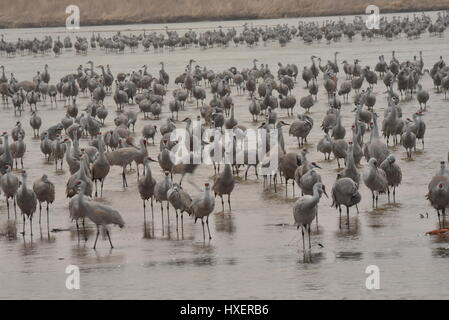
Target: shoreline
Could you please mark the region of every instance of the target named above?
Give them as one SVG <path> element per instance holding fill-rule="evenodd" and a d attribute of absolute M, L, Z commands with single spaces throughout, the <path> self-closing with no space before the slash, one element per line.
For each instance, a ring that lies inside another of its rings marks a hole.
<path fill-rule="evenodd" d="M 138 18 L 130 19 L 81 19 L 81 27 L 105 26 L 118 25 L 138 25 L 151 24 L 174 23 L 203 22 L 231 21 L 234 20 L 253 20 L 272 19 L 295 18 L 299 19 L 303 18 L 320 17 L 335 17 L 351 15 L 358 15 L 363 16 L 365 14 L 356 9 L 344 11 L 337 13 L 329 13 L 325 12 L 312 15 L 301 15 L 296 13 L 260 14 L 234 14 L 218 16 L 214 15 L 194 16 L 183 15 L 172 17 L 164 17 L 145 19 Z M 13 26 L 0 22 L 0 29 L 8 30 L 9 29 L 22 29 L 31 28 L 29 29 L 60 27 L 64 27 L 64 23 L 59 23 L 60 19 L 51 21 L 45 23 L 27 22 L 16 22 Z M 429 8 L 425 7 L 418 9 L 385 9 L 380 12 L 388 14 L 397 13 L 415 13 L 441 11 L 449 10 L 449 2 L 448 5 Z"/>

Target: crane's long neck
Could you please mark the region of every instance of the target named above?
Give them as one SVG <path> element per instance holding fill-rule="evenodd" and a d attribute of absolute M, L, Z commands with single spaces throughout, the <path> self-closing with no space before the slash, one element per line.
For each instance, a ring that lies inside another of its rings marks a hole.
<path fill-rule="evenodd" d="M 22 189 L 24 192 L 27 188 L 27 175 L 23 175 L 23 178 Z"/>
<path fill-rule="evenodd" d="M 353 170 L 356 169 L 353 152 L 353 147 L 351 146 L 348 150 L 347 155 L 347 159 L 346 168 L 349 169 Z M 357 143 L 356 138 L 355 140 L 352 144 Z M 354 141 L 354 138 L 353 139 Z"/>
<path fill-rule="evenodd" d="M 378 139 L 379 137 L 379 132 L 377 123 L 377 119 L 375 116 L 373 119 L 373 128 L 372 132 L 371 139 Z"/>
<path fill-rule="evenodd" d="M 146 172 L 145 177 L 147 181 L 151 181 L 152 179 L 152 174 L 149 161 L 147 161 L 145 162 L 145 166 Z"/>
<path fill-rule="evenodd" d="M 314 187 L 316 188 L 313 188 L 313 194 L 310 202 L 310 206 L 313 207 L 317 206 L 319 202 L 320 198 L 320 194 L 319 193 L 318 188 Z"/>

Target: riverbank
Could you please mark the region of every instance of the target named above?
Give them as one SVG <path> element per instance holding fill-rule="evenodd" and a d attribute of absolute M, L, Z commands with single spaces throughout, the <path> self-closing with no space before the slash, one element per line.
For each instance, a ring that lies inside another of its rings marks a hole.
<path fill-rule="evenodd" d="M 314 0 L 253 0 L 244 2 L 240 0 L 132 0 L 125 1 L 113 0 L 36 0 L 32 2 L 28 0 L 16 0 L 13 5 L 9 2 L 0 2 L 0 28 L 43 27 L 51 27 L 64 26 L 67 15 L 64 10 L 68 5 L 75 4 L 80 8 L 80 18 L 81 26 L 94 25 L 104 25 L 181 22 L 253 19 L 284 18 L 357 14 L 363 14 L 369 4 L 377 5 L 383 13 L 440 10 L 449 9 L 449 2 L 445 0 L 425 0 L 421 1 L 413 0 L 322 0 L 318 2 Z"/>

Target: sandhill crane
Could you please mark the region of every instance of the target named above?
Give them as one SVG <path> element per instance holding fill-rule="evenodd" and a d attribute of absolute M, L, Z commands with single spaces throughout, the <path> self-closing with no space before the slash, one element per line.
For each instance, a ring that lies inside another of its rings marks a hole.
<path fill-rule="evenodd" d="M 165 175 L 163 179 L 155 184 L 154 188 L 154 192 L 155 200 L 161 204 L 162 225 L 163 227 L 163 201 L 167 201 L 167 209 L 168 223 L 169 221 L 169 202 L 167 198 L 167 191 L 172 187 L 172 183 L 169 177 L 169 172 L 165 171 Z"/>
<path fill-rule="evenodd" d="M 16 170 L 18 167 L 18 160 L 16 159 L 20 159 L 22 168 L 23 170 L 23 158 L 25 154 L 26 150 L 26 145 L 24 141 L 23 142 L 23 138 L 22 134 L 19 134 L 18 139 L 18 140 L 13 142 L 10 146 L 11 153 L 16 165 Z"/>
<path fill-rule="evenodd" d="M 167 192 L 167 198 L 171 205 L 175 208 L 176 218 L 176 229 L 178 232 L 178 209 L 181 214 L 181 227 L 183 231 L 183 212 L 187 212 L 190 216 L 192 214 L 191 203 L 192 205 L 192 200 L 189 194 L 183 190 L 181 186 L 174 182 L 172 186 Z"/>
<path fill-rule="evenodd" d="M 294 186 L 295 182 L 294 180 L 295 176 L 295 172 L 298 166 L 302 165 L 302 160 L 300 156 L 298 154 L 294 153 L 286 153 L 285 155 L 281 155 L 279 159 L 278 164 L 279 171 L 282 175 L 284 177 L 285 181 L 286 196 L 287 196 L 287 192 L 288 180 L 292 179 L 293 193 L 294 195 Z M 277 172 L 274 175 L 274 184 L 276 185 Z"/>
<path fill-rule="evenodd" d="M 8 166 L 13 169 L 13 158 L 12 154 L 10 150 L 10 146 L 8 142 L 8 136 L 7 132 L 3 132 L 2 136 L 4 140 L 4 149 L 3 154 L 0 155 L 0 170 L 3 174 L 6 170 L 5 171 L 6 166 Z"/>
<path fill-rule="evenodd" d="M 377 208 L 378 199 L 378 195 L 384 193 L 388 191 L 388 183 L 385 171 L 378 167 L 378 162 L 375 158 L 371 158 L 368 162 L 368 166 L 363 173 L 363 179 L 366 186 L 371 190 L 372 194 L 373 204 L 373 209 L 376 205 Z"/>
<path fill-rule="evenodd" d="M 416 137 L 415 133 L 412 132 L 410 123 L 406 123 L 406 128 L 405 132 L 401 135 L 401 142 L 407 153 L 407 158 L 410 159 L 412 158 L 412 153 L 413 149 L 416 149 Z"/>
<path fill-rule="evenodd" d="M 354 144 L 353 142 L 349 142 L 349 143 L 346 160 L 346 164 L 345 169 L 341 172 L 341 177 L 347 177 L 352 179 L 358 185 L 360 182 L 360 175 L 357 169 L 356 164 L 354 158 L 354 152 L 353 150 Z"/>
<path fill-rule="evenodd" d="M 440 162 L 441 165 L 439 170 L 432 178 L 428 186 L 428 192 L 426 196 L 432 206 L 437 210 L 438 219 L 440 223 L 440 211 L 442 212 L 443 218 L 443 228 L 444 226 L 444 217 L 446 209 L 449 205 L 449 171 L 446 169 L 444 160 Z"/>
<path fill-rule="evenodd" d="M 103 135 L 100 135 L 99 138 L 98 148 L 99 152 L 98 156 L 95 160 L 92 165 L 92 178 L 95 183 L 95 197 L 99 196 L 98 195 L 97 190 L 97 183 L 98 179 L 101 183 L 100 197 L 102 197 L 103 187 L 104 181 L 110 170 L 110 165 L 105 155 Z"/>
<path fill-rule="evenodd" d="M 205 183 L 205 190 L 199 194 L 195 196 L 192 200 L 191 208 L 194 219 L 194 224 L 199 219 L 201 219 L 203 232 L 203 241 L 205 241 L 204 218 L 206 216 L 206 223 L 208 231 L 209 236 L 209 240 L 212 239 L 210 232 L 208 220 L 210 215 L 213 211 L 215 207 L 215 200 L 211 193 L 210 187 L 209 183 Z"/>
<path fill-rule="evenodd" d="M 377 114 L 373 112 L 373 127 L 371 132 L 370 141 L 367 143 L 365 143 L 364 150 L 364 155 L 367 162 L 372 158 L 375 158 L 377 161 L 377 163 L 382 163 L 387 157 L 390 153 L 387 146 L 380 138 L 377 122 Z"/>
<path fill-rule="evenodd" d="M 152 139 L 153 146 L 154 144 L 154 137 L 157 131 L 157 126 L 155 125 L 148 124 L 144 126 L 142 130 L 142 135 L 146 140 L 148 143 L 148 139 Z"/>
<path fill-rule="evenodd" d="M 47 175 L 45 173 L 41 178 L 37 179 L 33 184 L 33 190 L 39 202 L 39 224 L 41 224 L 41 220 L 42 202 L 46 202 L 47 206 L 46 208 L 47 212 L 47 228 L 49 224 L 49 204 L 53 203 L 55 199 L 55 185 L 49 180 Z"/>
<path fill-rule="evenodd" d="M 25 132 L 21 125 L 21 122 L 19 121 L 17 121 L 15 126 L 11 131 L 11 137 L 13 141 L 17 141 L 18 140 L 19 136 L 25 137 Z"/>
<path fill-rule="evenodd" d="M 224 205 L 223 196 L 227 194 L 228 196 L 228 201 L 229 209 L 231 210 L 230 196 L 233 190 L 235 185 L 235 181 L 234 177 L 232 173 L 231 166 L 230 164 L 225 164 L 225 167 L 221 174 L 215 179 L 214 184 L 212 189 L 213 189 L 215 197 L 220 195 L 223 210 L 224 212 Z"/>
<path fill-rule="evenodd" d="M 50 158 L 53 151 L 52 144 L 48 137 L 48 133 L 46 132 L 44 132 L 44 137 L 42 141 L 41 142 L 40 147 L 41 151 L 44 155 L 48 163 L 50 160 Z"/>
<path fill-rule="evenodd" d="M 412 132 L 414 133 L 417 140 L 421 140 L 422 142 L 423 150 L 424 148 L 424 137 L 426 129 L 426 125 L 424 121 L 422 119 L 422 112 L 417 112 L 413 114 L 413 123 L 411 127 Z M 408 119 L 406 120 L 410 121 L 412 120 Z M 416 152 L 416 147 L 415 150 Z"/>
<path fill-rule="evenodd" d="M 11 171 L 11 168 L 8 164 L 6 168 L 6 173 L 1 176 L 0 179 L 0 185 L 2 189 L 6 199 L 7 204 L 8 218 L 9 220 L 9 198 L 12 198 L 13 200 L 15 215 L 16 213 L 16 193 L 19 187 L 19 180 L 17 176 Z"/>
<path fill-rule="evenodd" d="M 319 201 L 323 193 L 328 197 L 326 192 L 325 187 L 322 183 L 316 183 L 313 188 L 313 195 L 305 195 L 297 200 L 294 205 L 293 210 L 293 216 L 298 229 L 301 227 L 302 236 L 303 242 L 303 249 L 305 252 L 304 229 L 307 229 L 308 234 L 309 238 L 309 249 L 311 249 L 310 232 L 310 226 L 317 214 Z"/>
<path fill-rule="evenodd" d="M 146 229 L 146 201 L 151 200 L 152 221 L 154 220 L 153 209 L 153 205 L 154 189 L 156 184 L 156 180 L 152 177 L 152 173 L 150 167 L 150 161 L 157 162 L 150 157 L 144 158 L 145 173 L 143 177 L 138 180 L 138 190 L 142 200 L 143 200 L 144 216 L 144 223 Z"/>
<path fill-rule="evenodd" d="M 127 166 L 131 164 L 135 159 L 141 155 L 141 151 L 133 147 L 125 147 L 127 148 L 122 148 L 112 151 L 105 153 L 106 157 L 108 161 L 111 166 L 121 166 L 123 169 L 122 173 L 122 177 L 123 187 L 128 187 L 125 170 Z"/>
<path fill-rule="evenodd" d="M 332 151 L 332 141 L 328 133 L 325 133 L 323 138 L 319 140 L 318 144 L 317 145 L 317 151 L 318 151 L 324 154 L 325 160 L 330 160 L 330 155 Z M 327 153 L 327 158 L 326 156 Z"/>
<path fill-rule="evenodd" d="M 124 228 L 125 223 L 119 212 L 109 206 L 104 205 L 94 201 L 87 201 L 84 195 L 86 185 L 84 181 L 79 180 L 77 183 L 80 189 L 77 199 L 78 202 L 77 206 L 85 212 L 85 216 L 89 218 L 97 227 L 97 232 L 95 241 L 93 249 L 97 249 L 96 248 L 97 241 L 100 233 L 100 226 L 104 227 L 110 243 L 111 249 L 113 248 L 109 231 L 107 227 L 109 224 L 117 225 L 121 228 Z"/>
<path fill-rule="evenodd" d="M 358 190 L 359 187 L 358 184 L 348 177 L 343 177 L 338 173 L 337 178 L 331 190 L 333 203 L 332 204 L 333 207 L 338 208 L 340 217 L 340 228 L 341 226 L 341 207 L 342 205 L 346 206 L 347 212 L 347 223 L 349 226 L 349 208 L 355 205 L 357 208 L 357 204 L 361 201 L 361 195 Z"/>
<path fill-rule="evenodd" d="M 32 219 L 37 206 L 37 199 L 36 195 L 33 190 L 29 189 L 27 186 L 27 172 L 23 170 L 22 175 L 22 186 L 18 189 L 16 197 L 17 199 L 17 204 L 21 211 L 23 218 L 23 235 L 25 235 L 25 218 L 28 217 L 30 221 L 30 232 L 31 236 L 33 235 L 32 226 Z"/>
<path fill-rule="evenodd" d="M 63 161 L 67 147 L 63 140 L 62 141 L 60 135 L 57 135 L 56 139 L 55 140 L 52 145 L 52 152 L 53 158 L 55 162 L 56 170 L 58 169 L 57 163 L 59 159 L 61 163 L 61 171 L 63 167 Z"/>
<path fill-rule="evenodd" d="M 89 170 L 87 159 L 87 155 L 83 151 L 80 161 L 80 166 L 77 172 L 70 176 L 67 182 L 66 187 L 66 195 L 70 198 L 76 195 L 79 189 L 77 183 L 79 179 L 85 182 L 86 186 L 83 190 L 87 191 L 86 195 L 90 197 L 92 196 L 92 182 Z"/>
<path fill-rule="evenodd" d="M 387 183 L 388 181 L 388 186 L 393 187 L 393 201 L 395 201 L 395 193 L 396 189 L 401 182 L 402 180 L 402 172 L 400 166 L 396 163 L 396 159 L 394 155 L 390 154 L 380 165 L 379 168 L 381 168 L 386 173 Z M 389 188 L 387 189 L 388 193 L 388 200 L 390 200 L 390 190 Z"/>

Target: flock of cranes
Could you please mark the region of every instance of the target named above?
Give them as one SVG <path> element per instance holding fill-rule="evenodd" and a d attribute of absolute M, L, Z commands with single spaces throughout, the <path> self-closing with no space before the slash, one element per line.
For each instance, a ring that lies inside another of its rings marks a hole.
<path fill-rule="evenodd" d="M 179 214 L 183 229 L 183 212 L 202 222 L 203 239 L 206 239 L 205 225 L 210 239 L 209 216 L 215 209 L 215 199 L 218 195 L 225 211 L 225 199 L 231 211 L 231 194 L 240 188 L 235 177 L 243 167 L 247 180 L 249 168 L 253 167 L 258 180 L 260 168 L 269 165 L 269 154 L 277 148 L 277 168 L 269 174 L 263 173 L 264 188 L 277 192 L 279 181 L 285 184 L 286 197 L 289 181 L 300 188 L 301 194 L 292 207 L 295 223 L 302 231 L 304 249 L 306 231 L 310 237 L 311 222 L 318 221 L 319 202 L 322 195 L 330 197 L 341 218 L 342 207 L 346 208 L 349 223 L 349 208 L 357 206 L 363 200 L 360 191 L 362 183 L 371 191 L 373 208 L 377 208 L 380 195 L 386 194 L 396 202 L 396 190 L 401 183 L 403 175 L 400 164 L 389 145 L 402 145 L 409 159 L 413 158 L 420 139 L 423 150 L 426 127 L 423 117 L 426 112 L 431 88 L 424 89 L 421 79 L 430 76 L 434 84 L 433 93 L 438 94 L 449 91 L 449 69 L 442 57 L 426 67 L 421 53 L 400 62 L 393 51 L 389 60 L 382 54 L 375 66 L 362 65 L 357 58 L 351 63 L 335 54 L 333 59 L 323 63 L 318 56 L 311 56 L 310 64 L 301 68 L 293 63 L 278 63 L 277 70 L 272 72 L 267 64 L 254 59 L 248 68 L 215 70 L 200 65 L 193 59 L 175 76 L 168 74 L 162 61 L 157 75 L 149 74 L 146 64 L 137 71 L 112 73 L 113 66 L 95 65 L 93 60 L 79 66 L 58 80 L 50 76 L 51 67 L 46 64 L 29 80 L 16 79 L 13 70 L 0 66 L 0 91 L 4 108 L 12 107 L 18 120 L 10 132 L 3 132 L 0 148 L 0 186 L 6 200 L 9 219 L 11 199 L 17 217 L 16 202 L 22 214 L 24 237 L 26 217 L 32 234 L 33 218 L 39 203 L 39 224 L 41 220 L 42 203 L 46 203 L 47 227 L 50 219 L 49 207 L 55 200 L 55 192 L 64 192 L 51 182 L 50 173 L 45 173 L 31 185 L 27 180 L 26 161 L 27 149 L 25 139 L 29 128 L 39 141 L 42 154 L 48 162 L 54 161 L 56 171 L 64 171 L 64 159 L 70 173 L 66 186 L 70 218 L 75 221 L 79 239 L 81 230 L 78 224 L 88 218 L 97 226 L 95 249 L 101 227 L 105 227 L 109 242 L 113 246 L 107 225 L 125 226 L 126 217 L 113 208 L 95 200 L 103 195 L 104 186 L 113 166 L 122 167 L 122 186 L 125 190 L 134 181 L 127 181 L 128 167 L 136 166 L 138 191 L 143 205 L 144 225 L 146 229 L 148 201 L 154 218 L 154 201 L 160 204 L 161 222 L 165 223 L 164 210 L 169 224 L 170 207 L 175 209 L 177 231 Z M 329 194 L 319 173 L 320 165 L 309 160 L 312 149 L 307 139 L 317 120 L 313 113 L 320 89 L 326 92 L 328 108 L 321 122 L 322 139 L 316 141 L 316 152 L 323 154 L 325 160 L 332 164 L 331 153 L 340 169 Z M 215 175 L 212 186 L 208 182 L 194 195 L 190 195 L 182 186 L 184 175 L 194 175 L 199 165 L 192 161 L 175 162 L 173 154 L 184 141 L 189 148 L 189 160 L 209 146 Z M 266 154 L 256 157 L 255 163 L 248 161 L 250 148 L 246 142 L 248 129 L 234 112 L 238 108 L 247 108 L 252 118 L 252 126 L 270 132 L 277 129 L 277 144 L 267 146 Z M 445 227 L 444 216 L 449 204 L 449 172 L 443 160 L 439 169 L 429 183 L 427 197 L 431 205 L 437 210 L 441 228 Z M 415 16 L 413 20 L 399 19 L 384 23 L 382 30 L 415 26 L 416 30 L 433 29 L 447 21 L 447 15 L 440 15 L 434 24 L 424 15 Z M 48 105 L 47 97 L 53 111 L 63 100 L 65 114 L 59 123 L 48 123 L 42 116 L 42 105 Z M 380 103 L 374 92 L 375 86 L 385 86 L 386 105 L 382 121 L 376 108 Z M 312 33 L 312 25 L 300 25 L 299 31 L 283 27 L 272 31 L 277 35 L 285 30 L 288 35 Z M 297 152 L 287 152 L 283 127 L 288 127 L 288 134 L 298 140 Z M 309 94 L 300 98 L 293 95 L 293 90 L 302 80 Z M 354 120 L 349 131 L 343 124 L 342 114 L 352 112 Z M 159 154 L 149 155 L 148 147 L 160 135 Z M 405 99 L 416 102 L 417 110 L 402 110 L 400 102 Z M 148 40 L 150 35 L 129 39 L 126 45 L 133 47 Z M 140 139 L 134 141 L 136 122 L 144 122 Z M 161 180 L 155 180 L 153 163 L 157 163 L 164 174 Z M 235 95 L 248 97 L 248 105 L 235 105 Z M 197 114 L 197 118 L 178 117 L 189 108 Z M 173 132 L 185 127 L 183 140 L 173 138 Z M 324 29 L 349 27 L 341 21 L 337 24 L 323 25 Z M 114 127 L 106 127 L 105 120 L 115 112 Z M 154 124 L 164 111 L 169 115 L 159 127 Z M 129 104 L 136 104 L 143 116 L 128 108 Z M 98 36 L 91 41 L 91 45 L 106 41 Z M 107 106 L 108 98 L 116 103 L 116 109 Z M 231 133 L 232 141 L 225 141 L 225 130 Z M 29 107 L 29 126 L 23 121 Z M 82 110 L 79 100 L 90 99 Z M 198 140 L 196 122 L 201 133 Z M 182 176 L 179 182 L 175 182 L 177 174 Z M 257 32 L 246 26 L 246 32 Z M 124 40 L 118 34 L 115 42 Z M 167 31 L 170 39 L 177 36 Z M 279 113 L 287 113 L 283 121 Z M 227 158 L 223 168 L 219 166 Z"/>
<path fill-rule="evenodd" d="M 77 35 L 73 41 L 70 36 L 54 39 L 49 35 L 40 40 L 36 38 L 32 40 L 19 38 L 15 41 L 7 40 L 1 34 L 0 45 L 0 54 L 12 57 L 16 55 L 34 54 L 33 55 L 51 53 L 58 56 L 65 51 L 74 49 L 77 54 L 87 54 L 88 50 L 94 50 L 99 48 L 106 53 L 124 53 L 126 49 L 133 53 L 140 45 L 146 51 L 160 52 L 164 50 L 173 50 L 177 48 L 185 48 L 198 47 L 205 49 L 216 46 L 225 47 L 232 44 L 236 46 L 244 44 L 250 47 L 262 43 L 277 41 L 281 47 L 296 38 L 300 38 L 306 45 L 315 41 L 338 42 L 345 36 L 350 42 L 358 33 L 363 39 L 371 39 L 379 36 L 391 41 L 402 34 L 409 39 L 415 39 L 425 32 L 441 36 L 449 23 L 449 15 L 445 12 L 438 12 L 434 22 L 431 17 L 425 14 L 401 17 L 393 16 L 390 20 L 386 17 L 381 17 L 378 29 L 371 29 L 367 27 L 364 20 L 359 16 L 348 22 L 344 19 L 307 22 L 301 21 L 296 25 L 280 24 L 273 26 L 254 26 L 247 23 L 240 27 L 233 27 L 225 29 L 221 26 L 215 29 L 198 32 L 192 29 L 187 30 L 183 34 L 165 27 L 165 33 L 159 33 L 155 32 L 125 35 L 120 31 L 111 36 L 103 36 L 93 33 L 90 38 Z"/>

